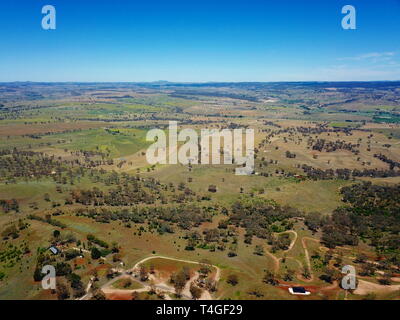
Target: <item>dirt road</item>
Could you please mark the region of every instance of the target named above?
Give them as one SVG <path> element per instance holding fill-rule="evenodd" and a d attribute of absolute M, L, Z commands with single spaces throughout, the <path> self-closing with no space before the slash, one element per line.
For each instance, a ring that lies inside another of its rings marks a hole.
<path fill-rule="evenodd" d="M 148 283 L 141 281 L 137 279 L 133 276 L 130 273 L 139 268 L 140 264 L 152 259 L 158 258 L 165 259 L 187 263 L 192 264 L 196 264 L 200 265 L 200 262 L 174 258 L 158 255 L 154 255 L 143 259 L 138 262 L 131 268 L 127 270 L 121 269 L 122 274 L 112 279 L 102 286 L 101 289 L 105 294 L 113 294 L 120 295 L 135 292 L 143 292 L 150 291 L 151 287 Z M 112 284 L 119 280 L 124 278 L 128 278 L 132 280 L 141 284 L 144 288 L 128 290 L 122 289 L 117 289 L 112 286 Z M 186 283 L 185 287 L 182 292 L 182 297 L 186 299 L 192 299 L 190 292 L 190 284 L 198 279 L 200 273 L 196 272 L 194 276 Z M 159 290 L 167 293 L 174 294 L 175 292 L 175 288 L 165 283 L 159 283 L 152 286 Z M 92 285 L 92 281 L 90 281 L 86 289 L 86 294 L 79 299 L 82 300 L 86 300 L 91 298 L 92 296 L 90 289 Z M 203 290 L 200 300 L 211 300 L 213 299 L 211 295 L 207 290 Z M 220 276 L 221 272 L 220 268 L 214 265 L 211 265 L 216 271 L 214 280 L 218 283 Z"/>

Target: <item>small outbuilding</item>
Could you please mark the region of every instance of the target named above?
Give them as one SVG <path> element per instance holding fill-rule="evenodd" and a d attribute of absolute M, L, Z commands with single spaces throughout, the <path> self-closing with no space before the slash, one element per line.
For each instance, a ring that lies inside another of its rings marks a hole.
<path fill-rule="evenodd" d="M 53 246 L 52 246 L 48 249 L 55 255 L 57 255 L 60 251 L 57 247 Z"/>
<path fill-rule="evenodd" d="M 306 288 L 299 286 L 295 286 L 297 287 L 290 287 L 288 290 L 291 294 L 296 295 L 310 295 L 310 292 L 305 289 Z"/>

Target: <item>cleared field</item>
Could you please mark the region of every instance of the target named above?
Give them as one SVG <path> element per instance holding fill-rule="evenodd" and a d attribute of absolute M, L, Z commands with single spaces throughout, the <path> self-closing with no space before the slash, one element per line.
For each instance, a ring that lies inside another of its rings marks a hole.
<path fill-rule="evenodd" d="M 31 135 L 44 134 L 57 133 L 67 131 L 71 131 L 80 129 L 83 130 L 91 128 L 95 128 L 102 127 L 106 126 L 106 123 L 100 122 L 89 122 L 81 121 L 79 122 L 57 122 L 28 124 L 5 124 L 0 126 L 0 136 L 12 136 Z"/>

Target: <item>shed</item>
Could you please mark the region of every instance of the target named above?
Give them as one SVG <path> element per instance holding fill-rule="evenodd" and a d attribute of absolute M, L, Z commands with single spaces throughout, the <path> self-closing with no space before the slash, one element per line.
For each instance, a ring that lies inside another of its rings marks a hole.
<path fill-rule="evenodd" d="M 52 246 L 48 249 L 55 255 L 56 255 L 61 251 L 56 247 Z"/>
<path fill-rule="evenodd" d="M 296 295 L 310 295 L 310 292 L 308 291 L 303 287 L 299 286 L 294 286 L 296 287 L 291 287 L 288 289 L 291 294 Z"/>

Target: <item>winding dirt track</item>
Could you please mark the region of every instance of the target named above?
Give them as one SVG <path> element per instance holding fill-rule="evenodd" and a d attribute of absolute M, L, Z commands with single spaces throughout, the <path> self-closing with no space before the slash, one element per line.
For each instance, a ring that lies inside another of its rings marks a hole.
<path fill-rule="evenodd" d="M 137 279 L 129 273 L 135 270 L 143 263 L 149 260 L 158 258 L 165 259 L 192 264 L 201 264 L 200 262 L 163 256 L 159 255 L 153 255 L 145 258 L 136 263 L 133 267 L 127 270 L 121 270 L 123 274 L 112 279 L 102 286 L 101 289 L 105 294 L 110 295 L 122 296 L 134 292 L 145 292 L 151 289 L 150 285 Z M 400 285 L 381 285 L 360 279 L 359 280 L 358 287 L 354 292 L 355 294 L 364 295 L 377 292 L 384 293 L 400 290 Z M 111 286 L 113 283 L 124 278 L 128 278 L 143 285 L 143 288 L 130 290 L 128 289 L 117 289 Z M 305 255 L 306 264 L 310 271 L 311 277 L 310 279 L 306 279 L 302 278 L 303 281 L 311 282 L 314 278 L 311 267 L 310 257 L 307 245 L 307 240 L 318 242 L 321 242 L 317 239 L 306 237 L 300 238 Z M 174 294 L 175 292 L 174 288 L 165 283 L 154 284 L 155 288 L 167 293 L 165 300 L 171 299 L 168 294 Z M 182 297 L 186 299 L 191 299 L 190 288 L 190 284 L 200 276 L 197 271 L 194 276 L 187 282 L 182 292 Z M 264 251 L 273 259 L 275 266 L 275 271 L 278 272 L 280 265 L 280 260 L 283 258 L 278 258 L 268 251 Z M 86 293 L 80 300 L 90 299 L 92 295 L 90 291 L 92 284 L 92 278 L 88 284 L 86 289 Z M 210 293 L 206 290 L 204 290 L 200 300 L 211 300 L 213 299 Z M 209 265 L 216 269 L 215 277 L 214 281 L 219 282 L 221 272 L 220 268 L 214 265 Z M 297 233 L 291 230 L 286 232 L 290 232 L 295 234 L 295 236 L 286 252 L 292 249 L 298 237 Z M 325 290 L 337 288 L 338 284 L 336 280 L 332 285 L 322 288 Z M 285 257 L 288 259 L 294 259 L 301 265 L 303 264 L 294 257 Z"/>
<path fill-rule="evenodd" d="M 274 266 L 275 272 L 278 272 L 280 267 L 280 260 L 282 260 L 282 258 L 278 258 L 267 250 L 265 250 L 265 252 L 268 256 L 272 257 L 271 258 L 274 262 L 275 268 Z M 287 250 L 284 251 L 287 252 L 291 250 L 295 244 L 297 240 L 298 236 L 297 232 L 293 230 L 287 230 L 276 234 L 292 233 L 294 234 L 294 238 L 291 242 Z M 290 258 L 292 257 L 288 257 L 286 258 Z"/>
<path fill-rule="evenodd" d="M 200 265 L 200 262 L 174 258 L 158 255 L 154 255 L 143 259 L 138 262 L 131 268 L 127 270 L 121 270 L 122 274 L 112 279 L 102 286 L 101 289 L 105 294 L 110 295 L 122 296 L 127 294 L 131 294 L 134 292 L 141 292 L 150 291 L 151 288 L 150 285 L 145 282 L 140 281 L 130 274 L 128 273 L 137 269 L 140 265 L 146 261 L 157 258 L 165 259 L 187 263 L 192 264 L 196 264 Z M 119 280 L 124 278 L 128 278 L 132 280 L 141 284 L 144 288 L 128 290 L 122 289 L 117 289 L 111 286 L 112 284 Z M 187 282 L 183 290 L 181 295 L 186 299 L 191 299 L 190 288 L 190 284 L 198 279 L 200 273 L 196 272 L 194 276 Z M 172 287 L 164 283 L 154 284 L 155 288 L 168 293 L 174 294 L 176 290 Z M 79 299 L 82 300 L 90 299 L 92 295 L 89 291 L 92 283 L 90 280 L 86 290 L 86 294 Z M 213 299 L 211 295 L 207 290 L 203 290 L 202 295 L 199 300 L 211 300 Z M 214 280 L 218 283 L 220 279 L 221 272 L 220 268 L 214 265 L 209 265 L 216 269 L 215 278 Z M 165 299 L 171 299 L 167 294 Z"/>
<path fill-rule="evenodd" d="M 321 242 L 317 239 L 316 239 L 308 237 L 303 237 L 301 240 L 305 255 L 306 263 L 309 270 L 311 276 L 310 279 L 302 279 L 305 281 L 309 282 L 313 281 L 314 277 L 311 266 L 310 257 L 307 246 L 306 241 L 307 240 L 318 242 Z"/>
<path fill-rule="evenodd" d="M 297 232 L 293 230 L 288 230 L 283 232 L 282 232 L 279 234 L 288 233 L 292 233 L 294 234 L 294 238 L 286 251 L 287 252 L 291 250 L 295 244 L 297 240 L 298 236 Z"/>
<path fill-rule="evenodd" d="M 192 261 L 183 259 L 180 259 L 169 257 L 159 255 L 155 255 L 143 259 L 135 264 L 133 268 L 129 269 L 132 270 L 139 267 L 138 266 L 144 262 L 152 259 L 159 258 L 171 260 L 181 262 L 192 264 L 196 264 L 200 265 L 201 263 L 196 261 Z M 221 274 L 220 268 L 214 265 L 209 265 L 216 269 L 215 281 L 218 282 L 220 279 L 220 272 Z"/>

